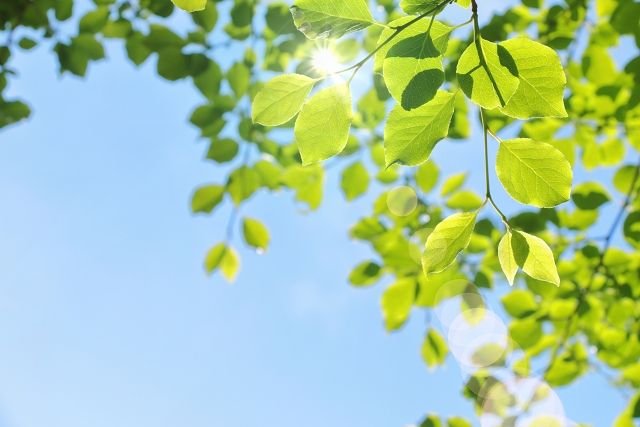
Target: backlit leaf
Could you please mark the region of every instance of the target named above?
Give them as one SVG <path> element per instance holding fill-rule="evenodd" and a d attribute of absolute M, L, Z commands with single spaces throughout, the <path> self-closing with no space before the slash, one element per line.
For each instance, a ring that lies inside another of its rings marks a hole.
<path fill-rule="evenodd" d="M 296 27 L 310 39 L 333 37 L 337 38 L 347 33 L 363 29 L 374 23 L 373 19 L 366 0 L 296 0 L 291 8 L 292 13 Z"/>
<path fill-rule="evenodd" d="M 553 49 L 523 37 L 505 41 L 501 44 L 511 55 L 515 61 L 518 71 L 518 78 L 520 82 L 516 91 L 506 104 L 501 110 L 504 114 L 521 119 L 536 117 L 566 117 L 567 113 L 564 104 L 563 96 L 566 83 L 566 79 L 559 56 Z"/>
<path fill-rule="evenodd" d="M 521 138 L 501 141 L 497 157 L 496 168 L 499 179 L 508 193 L 516 200 L 522 203 L 538 207 L 552 207 L 565 202 L 569 200 L 573 174 L 571 166 L 562 153 L 551 145 L 534 141 L 530 139 Z"/>
<path fill-rule="evenodd" d="M 304 164 L 310 164 L 327 159 L 341 152 L 347 144 L 352 119 L 351 96 L 348 86 L 344 84 L 339 84 L 322 90 L 316 94 L 304 104 L 295 124 L 294 131 L 298 148 Z"/>
<path fill-rule="evenodd" d="M 454 261 L 459 252 L 465 249 L 470 241 L 477 217 L 477 213 L 458 213 L 450 216 L 438 224 L 428 238 L 426 244 L 426 249 L 422 259 L 422 263 L 425 274 L 436 273 L 442 271 Z"/>
<path fill-rule="evenodd" d="M 498 44 L 481 39 L 481 43 L 484 60 L 481 60 L 476 44 L 472 43 L 463 53 L 458 63 L 456 72 L 460 86 L 465 94 L 475 103 L 486 109 L 492 109 L 505 106 L 519 87 L 518 69 L 514 59 L 506 48 Z"/>
<path fill-rule="evenodd" d="M 418 108 L 408 111 L 397 105 L 389 116 L 385 129 L 385 158 L 387 166 L 397 163 L 409 165 L 418 165 L 427 160 L 436 144 L 447 135 L 454 108 L 455 96 L 445 91 L 438 91 L 434 99 Z"/>
<path fill-rule="evenodd" d="M 298 74 L 286 74 L 275 78 L 268 82 L 258 93 L 253 101 L 252 114 L 252 118 L 254 122 L 267 126 L 276 126 L 284 124 L 293 118 L 301 109 L 305 100 L 312 89 L 316 81 L 306 76 Z"/>

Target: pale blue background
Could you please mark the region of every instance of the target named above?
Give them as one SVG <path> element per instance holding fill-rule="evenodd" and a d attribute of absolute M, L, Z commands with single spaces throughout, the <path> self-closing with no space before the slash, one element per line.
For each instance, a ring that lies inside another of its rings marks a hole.
<path fill-rule="evenodd" d="M 424 315 L 417 312 L 403 332 L 390 335 L 383 331 L 378 301 L 382 287 L 353 291 L 345 281 L 351 267 L 369 254 L 365 246 L 348 240 L 346 229 L 371 208 L 371 196 L 347 205 L 338 189 L 335 170 L 331 175 L 324 204 L 318 212 L 303 216 L 289 194 L 254 196 L 244 212 L 265 221 L 273 233 L 273 244 L 265 257 L 242 249 L 243 268 L 237 284 L 229 286 L 218 277 L 206 278 L 201 265 L 205 251 L 224 236 L 229 207 L 221 208 L 213 218 L 194 218 L 189 211 L 189 197 L 195 185 L 220 181 L 222 176 L 213 164 L 202 160 L 206 145 L 196 142 L 197 132 L 184 121 L 200 98 L 187 83 L 169 84 L 156 77 L 153 60 L 137 71 L 125 60 L 120 44 L 111 43 L 107 62 L 91 67 L 88 80 L 55 76 L 55 61 L 48 47 L 16 57 L 12 64 L 21 72 L 10 91 L 27 99 L 34 108 L 33 118 L 0 134 L 0 427 L 212 427 L 354 427 L 392 427 L 414 423 L 427 411 L 444 415 L 473 414 L 470 403 L 458 396 L 463 378 L 454 361 L 430 375 L 420 359 L 419 348 L 424 330 Z M 570 417 L 604 427 L 624 408 L 624 401 L 599 377 L 591 376 L 560 392 Z M 472 143 L 439 145 L 435 156 L 447 173 L 471 169 L 476 188 L 482 187 L 481 146 L 478 133 Z M 518 208 L 504 198 L 507 207 Z"/>

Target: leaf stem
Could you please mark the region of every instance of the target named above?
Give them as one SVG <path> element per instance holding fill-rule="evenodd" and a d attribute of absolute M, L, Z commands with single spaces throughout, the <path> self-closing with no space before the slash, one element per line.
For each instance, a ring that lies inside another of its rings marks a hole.
<path fill-rule="evenodd" d="M 480 108 L 480 115 L 483 131 L 484 155 L 485 178 L 486 192 L 485 199 L 482 205 L 483 207 L 488 203 L 490 203 L 494 209 L 499 215 L 502 221 L 509 231 L 511 228 L 506 216 L 497 205 L 493 199 L 491 192 L 490 178 L 488 146 L 488 135 L 490 131 L 486 122 L 484 114 L 484 109 Z"/>

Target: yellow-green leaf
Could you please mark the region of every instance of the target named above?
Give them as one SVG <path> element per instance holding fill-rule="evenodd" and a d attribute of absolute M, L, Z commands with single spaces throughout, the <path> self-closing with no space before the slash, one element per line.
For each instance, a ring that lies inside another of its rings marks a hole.
<path fill-rule="evenodd" d="M 501 45 L 481 39 L 479 44 L 482 48 L 482 57 L 478 50 L 478 44 L 472 42 L 463 53 L 458 63 L 456 72 L 460 86 L 465 94 L 475 103 L 486 109 L 492 109 L 505 106 L 516 91 L 519 85 L 518 72 L 516 64 L 510 53 Z"/>
<path fill-rule="evenodd" d="M 324 89 L 316 94 L 305 103 L 296 121 L 294 131 L 298 148 L 304 164 L 310 164 L 327 159 L 341 152 L 347 144 L 352 118 L 352 108 L 349 87 L 345 84 L 340 84 Z"/>
<path fill-rule="evenodd" d="M 268 82 L 257 94 L 253 101 L 252 112 L 252 118 L 254 122 L 267 126 L 279 126 L 291 120 L 301 109 L 305 100 L 312 89 L 316 81 L 309 77 L 298 74 L 286 74 L 275 78 Z"/>
<path fill-rule="evenodd" d="M 204 10 L 207 4 L 207 0 L 172 0 L 173 3 L 178 7 L 186 11 L 191 12 L 199 11 Z"/>
<path fill-rule="evenodd" d="M 501 44 L 511 55 L 515 61 L 518 71 L 518 78 L 520 82 L 516 91 L 506 104 L 501 110 L 506 115 L 521 119 L 537 117 L 566 117 L 567 113 L 564 104 L 563 95 L 567 80 L 559 56 L 553 49 L 527 38 L 522 37 L 505 41 Z"/>
<path fill-rule="evenodd" d="M 468 246 L 477 218 L 477 212 L 471 213 L 458 213 L 450 216 L 438 224 L 428 238 L 426 244 L 426 249 L 422 259 L 423 267 L 425 274 L 436 273 L 442 271 L 452 263 L 458 254 Z"/>
<path fill-rule="evenodd" d="M 244 218 L 243 223 L 243 233 L 246 243 L 251 246 L 262 251 L 266 251 L 270 241 L 269 231 L 264 224 L 257 220 L 249 218 Z"/>
<path fill-rule="evenodd" d="M 538 207 L 552 207 L 568 201 L 570 197 L 573 174 L 571 166 L 562 153 L 549 144 L 537 142 L 530 139 L 521 138 L 501 141 L 497 157 L 496 168 L 499 179 L 508 193 L 516 200 L 522 203 Z"/>

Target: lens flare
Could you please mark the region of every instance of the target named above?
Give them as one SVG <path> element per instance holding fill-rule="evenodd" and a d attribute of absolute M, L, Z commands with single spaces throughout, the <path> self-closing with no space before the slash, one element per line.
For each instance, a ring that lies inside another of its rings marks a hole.
<path fill-rule="evenodd" d="M 405 186 L 401 186 L 393 189 L 387 194 L 387 205 L 389 210 L 393 215 L 400 216 L 409 216 L 417 207 L 418 202 L 416 192 L 411 187 Z"/>
<path fill-rule="evenodd" d="M 321 74 L 326 75 L 335 73 L 339 71 L 342 66 L 336 54 L 331 48 L 327 47 L 323 47 L 316 50 L 312 55 L 311 62 L 314 70 Z"/>

